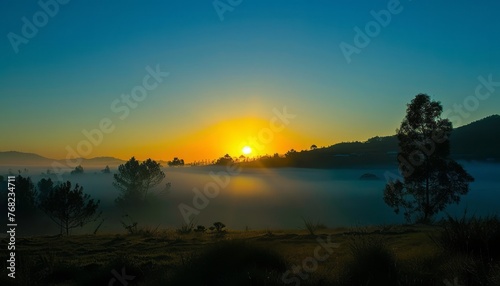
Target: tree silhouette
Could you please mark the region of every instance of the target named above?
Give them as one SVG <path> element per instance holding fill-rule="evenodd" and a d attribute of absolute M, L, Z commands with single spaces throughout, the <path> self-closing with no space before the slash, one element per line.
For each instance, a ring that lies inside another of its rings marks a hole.
<path fill-rule="evenodd" d="M 100 202 L 90 198 L 90 195 L 83 193 L 83 187 L 76 184 L 74 189 L 71 191 L 71 183 L 69 181 L 58 185 L 40 202 L 40 207 L 60 228 L 60 235 L 65 231 L 66 235 L 69 235 L 69 230 L 73 228 L 80 227 L 92 221 L 95 221 L 102 213 L 96 213 Z"/>
<path fill-rule="evenodd" d="M 108 165 L 106 165 L 106 167 L 102 170 L 101 171 L 102 173 L 107 174 L 111 173 L 111 171 Z"/>
<path fill-rule="evenodd" d="M 37 200 L 36 200 L 38 193 L 30 177 L 22 177 L 21 175 L 17 175 L 15 183 L 16 205 L 16 218 L 22 221 L 31 219 L 35 216 L 37 207 Z"/>
<path fill-rule="evenodd" d="M 144 201 L 146 198 L 149 190 L 160 183 L 164 179 L 165 175 L 161 169 L 161 165 L 154 160 L 148 159 L 140 163 L 133 156 L 130 160 L 118 167 L 118 173 L 114 175 L 114 179 L 113 186 L 121 192 L 119 196 L 116 200 L 117 204 L 122 205 L 126 203 L 136 203 L 140 201 Z"/>
<path fill-rule="evenodd" d="M 297 153 L 297 151 L 293 149 L 289 150 L 285 155 L 286 158 L 289 158 L 295 156 Z"/>
<path fill-rule="evenodd" d="M 80 165 L 78 165 L 72 172 L 71 170 L 71 174 L 74 175 L 83 174 L 84 172 L 84 170 L 82 166 Z"/>
<path fill-rule="evenodd" d="M 311 145 L 310 149 L 312 150 L 316 150 L 317 149 L 317 145 L 313 144 L 314 145 Z"/>
<path fill-rule="evenodd" d="M 229 165 L 234 163 L 234 161 L 232 157 L 228 154 L 225 154 L 224 156 L 218 159 L 215 163 L 215 165 Z"/>
<path fill-rule="evenodd" d="M 460 164 L 449 158 L 450 148 L 449 137 L 452 131 L 452 125 L 449 120 L 440 118 L 442 107 L 439 102 L 431 101 L 429 96 L 425 94 L 418 94 L 407 107 L 406 115 L 397 131 L 397 135 L 399 142 L 399 151 L 398 158 L 400 171 L 404 177 L 402 181 L 398 179 L 387 183 L 384 193 L 384 201 L 398 213 L 402 207 L 407 221 L 411 221 L 413 214 L 417 214 L 417 221 L 427 223 L 431 221 L 434 215 L 443 210 L 449 203 L 458 203 L 461 195 L 468 194 L 469 184 L 473 179 L 463 168 Z"/>
<path fill-rule="evenodd" d="M 179 157 L 173 157 L 175 158 L 171 161 L 167 161 L 169 162 L 167 163 L 170 167 L 179 166 L 184 166 L 184 160 L 182 159 L 177 158 Z"/>
<path fill-rule="evenodd" d="M 52 180 L 49 178 L 47 179 L 43 178 L 37 183 L 38 191 L 38 199 L 40 202 L 44 200 L 50 192 L 52 192 L 54 188 L 54 184 Z"/>

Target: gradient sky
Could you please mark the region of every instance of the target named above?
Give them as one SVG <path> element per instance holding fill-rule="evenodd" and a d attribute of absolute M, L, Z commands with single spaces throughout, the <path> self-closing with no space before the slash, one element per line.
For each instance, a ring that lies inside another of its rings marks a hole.
<path fill-rule="evenodd" d="M 14 50 L 7 34 L 12 33 L 22 36 L 23 16 L 33 22 L 33 17 L 41 8 L 36 1 L 7 1 L 1 3 L 0 80 L 0 151 L 34 152 L 46 157 L 65 158 L 68 146 L 74 149 L 85 137 L 81 131 L 97 128 L 102 118 L 110 118 L 115 128 L 84 157 L 111 156 L 127 159 L 133 156 L 166 160 L 178 155 L 186 160 L 213 159 L 226 154 L 240 156 L 242 143 L 269 126 L 274 107 L 280 110 L 284 107 L 297 116 L 258 151 L 254 149 L 254 155 L 283 153 L 290 149 L 308 149 L 310 145 L 327 146 L 343 141 L 365 140 L 376 135 L 392 135 L 404 116 L 406 105 L 417 93 L 427 93 L 447 110 L 474 95 L 479 76 L 500 81 L 500 3 L 496 1 L 456 1 L 404 0 L 400 2 L 401 12 L 393 17 L 348 64 L 339 46 L 343 41 L 354 46 L 355 26 L 363 28 L 373 17 L 369 12 L 385 9 L 390 1 L 312 1 L 244 0 L 220 19 L 211 1 L 69 1 L 25 44 L 20 44 L 18 54 Z M 111 103 L 142 83 L 147 67 L 157 67 L 170 75 L 123 119 L 111 109 Z M 491 96 L 454 123 L 460 125 L 500 112 L 500 86 Z"/>

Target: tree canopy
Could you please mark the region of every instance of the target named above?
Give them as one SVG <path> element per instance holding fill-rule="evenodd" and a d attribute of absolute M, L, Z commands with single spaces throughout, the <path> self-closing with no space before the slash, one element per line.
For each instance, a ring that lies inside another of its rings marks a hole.
<path fill-rule="evenodd" d="M 427 94 L 418 94 L 407 107 L 406 114 L 397 133 L 399 144 L 398 162 L 400 171 L 404 178 L 389 181 L 385 187 L 384 200 L 397 214 L 403 208 L 405 217 L 410 222 L 413 215 L 417 215 L 416 219 L 421 222 L 430 222 L 435 215 L 451 203 L 458 203 L 461 195 L 467 194 L 469 190 L 469 183 L 474 180 L 463 168 L 460 164 L 449 158 L 450 148 L 449 138 L 452 131 L 452 125 L 449 120 L 441 118 L 442 108 L 440 102 L 432 101 Z"/>
<path fill-rule="evenodd" d="M 175 158 L 171 161 L 168 161 L 167 165 L 171 167 L 178 166 L 184 166 L 184 164 L 185 164 L 183 159 L 179 159 L 178 157 L 173 157 Z"/>
<path fill-rule="evenodd" d="M 100 202 L 90 198 L 90 195 L 83 193 L 83 187 L 76 184 L 73 190 L 71 190 L 71 184 L 68 180 L 66 183 L 59 184 L 40 201 L 40 207 L 60 228 L 60 233 L 63 234 L 63 230 L 68 235 L 71 228 L 81 227 L 86 224 L 97 219 L 101 213 L 96 213 Z"/>
<path fill-rule="evenodd" d="M 160 183 L 165 178 L 165 174 L 161 169 L 161 165 L 152 159 L 148 159 L 140 163 L 133 156 L 130 160 L 118 167 L 118 173 L 114 175 L 114 179 L 113 186 L 119 190 L 121 195 L 115 201 L 120 205 L 142 201 L 146 199 L 149 190 Z"/>
<path fill-rule="evenodd" d="M 18 175 L 15 182 L 16 186 L 16 198 L 16 215 L 18 219 L 23 220 L 29 220 L 36 214 L 37 204 L 37 199 L 38 193 L 30 177 L 25 177 Z"/>

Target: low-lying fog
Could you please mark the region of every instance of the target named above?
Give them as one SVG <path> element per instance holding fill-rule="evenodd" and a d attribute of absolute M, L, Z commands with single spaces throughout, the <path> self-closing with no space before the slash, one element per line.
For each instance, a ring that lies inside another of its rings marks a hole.
<path fill-rule="evenodd" d="M 194 206 L 195 193 L 193 187 L 201 191 L 207 186 L 212 187 L 218 182 L 209 174 L 225 171 L 226 167 L 195 167 L 163 168 L 167 178 L 155 189 L 156 199 L 145 215 L 132 217 L 142 226 L 178 228 L 184 221 L 179 207 L 182 203 L 200 212 L 194 222 L 207 227 L 217 221 L 223 222 L 230 229 L 265 229 L 270 228 L 293 229 L 304 228 L 302 217 L 322 223 L 329 227 L 397 223 L 404 222 L 402 215 L 397 215 L 383 202 L 383 190 L 386 183 L 383 175 L 388 171 L 396 173 L 396 169 L 294 169 L 290 168 L 278 169 L 242 169 L 240 173 L 229 177 L 220 177 L 224 182 L 228 180 L 227 186 L 221 187 L 218 195 L 204 201 L 199 198 Z M 469 194 L 462 198 L 460 205 L 448 207 L 447 212 L 460 215 L 466 207 L 469 213 L 480 215 L 495 214 L 500 208 L 500 164 L 470 163 L 461 163 L 476 180 L 471 186 Z M 98 232 L 125 232 L 120 222 L 122 213 L 113 203 L 119 192 L 112 186 L 113 174 L 102 174 L 98 169 L 85 169 L 85 175 L 66 175 L 63 179 L 82 185 L 86 193 L 101 201 L 101 208 L 105 220 Z M 19 225 L 18 228 L 27 228 L 38 234 L 57 234 L 58 230 L 52 222 L 48 220 L 27 226 Z M 46 170 L 31 169 L 22 176 L 30 176 L 35 184 L 43 177 L 41 173 Z M 373 173 L 382 179 L 365 181 L 358 178 L 365 173 Z M 76 229 L 72 233 L 92 232 L 99 222 L 94 222 L 82 230 Z M 167 193 L 164 189 L 166 182 L 171 182 L 171 188 Z M 112 168 L 112 172 L 116 172 L 116 168 Z"/>

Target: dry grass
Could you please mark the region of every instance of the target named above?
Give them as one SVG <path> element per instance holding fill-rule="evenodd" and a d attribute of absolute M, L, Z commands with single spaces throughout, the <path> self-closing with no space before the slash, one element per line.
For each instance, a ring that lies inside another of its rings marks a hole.
<path fill-rule="evenodd" d="M 17 253 L 19 260 L 29 262 L 18 268 L 18 277 L 29 275 L 27 279 L 15 281 L 27 285 L 83 285 L 90 283 L 106 285 L 113 276 L 111 272 L 114 268 L 119 273 L 124 266 L 128 274 L 137 276 L 129 285 L 149 285 L 164 284 L 179 271 L 190 265 L 200 254 L 205 252 L 218 243 L 230 241 L 244 241 L 256 246 L 273 250 L 282 257 L 290 270 L 294 266 L 302 266 L 306 258 L 313 257 L 319 244 L 317 238 L 325 240 L 329 237 L 332 242 L 341 244 L 323 261 L 319 261 L 314 272 L 308 274 L 307 280 L 298 278 L 302 285 L 351 285 L 342 280 L 346 273 L 346 266 L 356 260 L 350 247 L 353 237 L 383 241 L 384 251 L 388 251 L 393 255 L 398 271 L 398 278 L 405 285 L 418 285 L 422 283 L 429 285 L 443 285 L 443 279 L 453 280 L 453 275 L 459 275 L 461 270 L 452 267 L 463 262 L 444 258 L 439 255 L 441 249 L 429 238 L 440 233 L 441 227 L 421 226 L 377 226 L 372 227 L 358 228 L 319 229 L 313 237 L 308 230 L 264 230 L 228 231 L 222 238 L 209 233 L 193 232 L 181 234 L 174 229 L 156 229 L 153 234 L 149 232 L 142 234 L 116 234 L 78 235 L 66 237 L 33 237 L 17 238 Z M 6 285 L 6 265 L 3 261 L 0 285 Z M 0 254 L 4 257 L 8 257 L 6 247 L 2 247 Z M 273 285 L 287 285 L 274 280 Z M 2 245 L 6 245 L 6 239 L 2 239 Z M 358 253 L 358 257 L 363 257 L 363 253 Z M 373 248 L 377 250 L 377 244 Z"/>

